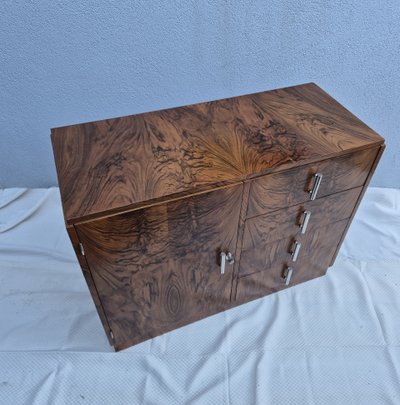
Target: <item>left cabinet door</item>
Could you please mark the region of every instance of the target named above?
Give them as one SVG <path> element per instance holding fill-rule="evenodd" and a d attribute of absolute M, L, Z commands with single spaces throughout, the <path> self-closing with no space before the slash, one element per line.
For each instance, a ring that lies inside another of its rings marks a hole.
<path fill-rule="evenodd" d="M 243 184 L 233 186 L 155 206 L 75 225 L 79 239 L 83 246 L 91 274 L 114 338 L 114 347 L 119 350 L 229 308 L 234 266 L 227 264 L 223 275 L 220 270 L 219 257 L 221 252 L 235 252 Z"/>

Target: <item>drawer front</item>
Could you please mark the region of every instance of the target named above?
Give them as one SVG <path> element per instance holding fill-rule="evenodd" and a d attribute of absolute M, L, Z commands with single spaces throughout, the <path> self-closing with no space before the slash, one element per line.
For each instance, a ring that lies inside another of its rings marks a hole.
<path fill-rule="evenodd" d="M 243 184 L 231 187 L 169 203 L 82 224 L 76 226 L 96 288 L 113 334 L 116 348 L 121 349 L 218 312 L 229 307 L 233 267 L 227 263 L 223 275 L 218 260 L 219 252 L 235 251 Z"/>
<path fill-rule="evenodd" d="M 239 302 L 246 302 L 300 283 L 324 275 L 336 250 L 337 245 L 347 225 L 347 220 L 343 220 L 332 224 L 319 228 L 305 238 L 297 260 L 293 262 L 291 254 L 288 252 L 284 253 L 268 267 L 264 265 L 264 258 L 255 259 L 255 264 L 253 269 L 258 271 L 238 278 L 236 298 Z M 286 281 L 283 277 L 288 268 L 292 269 L 290 281 L 287 285 Z"/>
<path fill-rule="evenodd" d="M 322 161 L 283 172 L 267 175 L 251 181 L 248 209 L 246 217 L 249 218 L 276 210 L 280 207 L 285 207 L 290 206 L 310 200 L 311 195 L 310 191 L 318 189 L 315 194 L 315 198 L 319 198 L 363 185 L 373 164 L 379 148 L 374 148 L 356 152 L 339 157 Z M 319 184 L 315 175 L 322 174 Z"/>
<path fill-rule="evenodd" d="M 295 240 L 303 244 L 307 236 L 314 233 L 316 229 L 320 229 L 331 223 L 350 217 L 363 187 L 359 187 L 354 189 L 335 194 L 313 201 L 276 211 L 266 215 L 256 217 L 246 220 L 244 229 L 239 274 L 244 275 L 259 271 L 263 268 L 267 268 L 293 250 Z"/>
<path fill-rule="evenodd" d="M 353 189 L 338 193 L 312 201 L 308 201 L 304 203 L 274 211 L 268 214 L 251 218 L 246 221 L 245 225 L 244 244 L 243 249 L 248 249 L 247 240 L 256 240 L 259 242 L 268 243 L 284 237 L 288 235 L 295 235 L 302 232 L 302 227 L 306 218 L 304 212 L 307 211 L 308 215 L 306 232 L 309 232 L 316 227 L 351 217 L 352 213 L 363 187 L 358 187 Z"/>

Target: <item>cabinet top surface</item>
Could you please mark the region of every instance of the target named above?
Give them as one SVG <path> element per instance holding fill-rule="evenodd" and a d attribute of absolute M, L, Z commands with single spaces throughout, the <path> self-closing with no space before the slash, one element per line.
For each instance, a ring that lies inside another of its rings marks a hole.
<path fill-rule="evenodd" d="M 68 223 L 110 214 L 189 194 L 206 191 L 267 173 L 300 165 L 385 142 L 382 138 L 316 85 L 311 83 L 292 87 L 158 111 L 52 129 L 52 140 L 65 218 Z"/>

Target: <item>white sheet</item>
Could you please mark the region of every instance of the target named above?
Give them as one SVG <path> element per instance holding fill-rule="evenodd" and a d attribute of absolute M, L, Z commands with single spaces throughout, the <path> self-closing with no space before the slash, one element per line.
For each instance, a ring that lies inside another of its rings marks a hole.
<path fill-rule="evenodd" d="M 327 276 L 269 296 L 156 338 L 118 353 L 113 353 L 108 344 L 64 228 L 58 190 L 52 189 L 9 189 L 0 191 L 0 404 L 295 404 L 400 404 L 400 190 L 371 188 L 367 193 L 346 238 L 335 266 L 329 269 Z"/>

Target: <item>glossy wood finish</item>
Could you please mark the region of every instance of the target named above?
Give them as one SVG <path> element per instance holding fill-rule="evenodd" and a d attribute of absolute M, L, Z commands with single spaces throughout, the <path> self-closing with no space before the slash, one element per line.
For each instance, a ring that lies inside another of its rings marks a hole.
<path fill-rule="evenodd" d="M 354 217 L 364 195 L 366 191 L 372 177 L 374 173 L 386 146 L 382 144 L 379 149 L 367 178 L 364 184 L 364 186 L 354 207 L 352 214 L 348 222 L 345 230 L 342 235 L 341 239 L 338 244 L 334 255 L 331 261 L 330 266 L 332 266 L 336 258 L 340 248 L 343 242 L 345 237 Z"/>
<path fill-rule="evenodd" d="M 84 277 L 87 284 L 97 311 L 110 344 L 110 345 L 114 345 L 114 341 L 110 333 L 111 329 L 106 316 L 96 287 L 94 282 L 93 277 L 85 256 L 81 254 L 80 249 L 80 242 L 74 226 L 68 226 L 67 231 L 76 254 Z"/>
<path fill-rule="evenodd" d="M 229 307 L 233 269 L 231 265 L 226 265 L 225 274 L 221 276 L 218 258 L 220 252 L 235 251 L 239 213 L 241 205 L 242 184 L 159 206 L 107 218 L 75 226 L 84 248 L 90 268 L 94 268 L 93 277 L 114 337 L 114 343 L 117 349 L 142 341 L 225 309 Z"/>
<path fill-rule="evenodd" d="M 308 211 L 311 213 L 306 232 L 307 233 L 313 232 L 316 227 L 350 217 L 363 187 L 358 187 L 353 189 L 330 195 L 320 199 L 277 210 L 267 214 L 251 218 L 246 221 L 244 240 L 242 250 L 246 250 L 248 246 L 246 241 L 261 240 L 266 243 L 282 238 L 289 235 L 297 235 L 301 233 L 301 226 L 304 220 L 304 211 Z"/>
<path fill-rule="evenodd" d="M 277 260 L 284 258 L 290 258 L 291 248 L 296 240 L 302 244 L 301 252 L 305 252 L 306 241 L 309 235 L 315 233 L 317 229 L 336 221 L 349 218 L 363 187 L 354 189 L 339 193 L 323 198 L 276 211 L 267 215 L 246 220 L 241 250 L 240 276 L 259 271 L 272 265 Z M 306 233 L 302 235 L 300 226 L 303 218 L 302 214 L 305 210 L 310 211 L 311 215 Z M 335 246 L 340 242 L 338 237 Z"/>
<path fill-rule="evenodd" d="M 208 190 L 223 185 L 325 158 L 382 143 L 383 139 L 344 108 L 315 84 L 311 83 L 288 88 L 154 112 L 53 129 L 52 139 L 65 218 L 68 224 L 142 207 L 151 203 L 165 201 L 171 198 Z"/>
<path fill-rule="evenodd" d="M 143 114 L 53 129 L 52 140 L 67 229 L 98 312 L 110 342 L 118 350 L 255 298 L 286 288 L 281 276 L 286 265 L 294 268 L 292 285 L 323 275 L 333 260 L 384 148 L 384 140 L 313 83 L 293 87 Z M 310 201 L 309 191 L 316 172 L 324 174 L 316 201 Z M 222 276 L 218 258 L 221 251 L 234 253 L 235 263 L 227 266 Z M 300 234 L 300 223 L 303 210 L 310 210 L 312 214 L 306 235 Z M 291 252 L 295 239 L 303 243 L 298 259 L 294 264 Z"/>
<path fill-rule="evenodd" d="M 288 254 L 268 266 L 256 267 L 252 268 L 260 270 L 251 274 L 238 278 L 237 293 L 236 299 L 240 302 L 244 302 L 264 296 L 312 279 L 324 275 L 335 252 L 337 244 L 347 225 L 347 220 L 342 220 L 319 228 L 314 232 L 306 237 L 298 259 L 294 264 Z M 289 286 L 286 286 L 282 276 L 283 270 L 290 265 L 293 269 L 293 275 Z"/>
<path fill-rule="evenodd" d="M 231 298 L 231 302 L 235 302 L 236 291 L 237 277 L 238 279 L 240 265 L 242 249 L 242 243 L 245 226 L 246 216 L 250 186 L 251 186 L 251 181 L 245 181 L 243 185 L 243 189 L 242 198 L 241 208 L 239 216 L 238 230 L 237 237 L 237 243 L 235 255 L 234 271 L 233 278 L 234 281 L 232 285 Z"/>
<path fill-rule="evenodd" d="M 363 185 L 369 173 L 376 156 L 379 148 L 373 148 L 349 154 L 335 158 L 325 160 L 281 173 L 277 173 L 254 180 L 251 185 L 248 208 L 247 217 L 251 217 L 275 210 L 284 206 L 289 206 L 311 200 L 309 192 L 312 188 L 315 174 L 320 172 L 323 176 L 317 195 L 318 198 L 352 188 Z"/>

